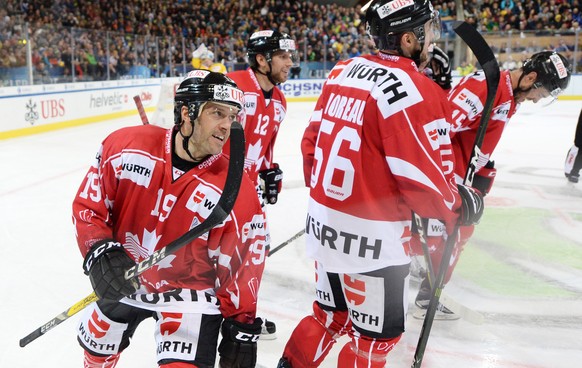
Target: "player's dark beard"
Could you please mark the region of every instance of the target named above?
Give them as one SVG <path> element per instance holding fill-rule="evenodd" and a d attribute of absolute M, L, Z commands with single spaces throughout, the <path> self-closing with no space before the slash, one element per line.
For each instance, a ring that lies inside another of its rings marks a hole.
<path fill-rule="evenodd" d="M 275 85 L 278 85 L 284 82 L 286 81 L 282 79 L 284 78 L 280 78 L 279 74 L 276 74 L 272 72 L 270 73 L 272 82 L 276 82 Z"/>
<path fill-rule="evenodd" d="M 412 53 L 410 57 L 415 63 L 417 66 L 418 67 L 422 66 L 420 65 L 424 63 L 426 63 L 426 59 L 424 60 L 422 60 L 422 52 L 424 47 L 424 43 L 419 44 L 421 45 L 420 49 L 415 49 Z"/>

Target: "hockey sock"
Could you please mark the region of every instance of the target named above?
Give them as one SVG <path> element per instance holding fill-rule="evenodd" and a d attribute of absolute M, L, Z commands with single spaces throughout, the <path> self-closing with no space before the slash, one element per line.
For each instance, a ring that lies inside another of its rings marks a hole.
<path fill-rule="evenodd" d="M 445 275 L 444 284 L 446 285 L 450 280 L 455 267 L 465 246 L 470 239 L 474 231 L 474 224 L 469 226 L 461 226 L 459 229 L 459 238 L 456 244 L 452 255 L 450 261 L 448 269 Z M 443 238 L 441 244 L 439 244 L 434 252 L 431 252 L 431 259 L 435 274 L 435 275 L 439 273 L 439 268 L 444 250 L 445 242 Z"/>
<path fill-rule="evenodd" d="M 347 311 L 334 312 L 322 310 L 316 302 L 314 304 L 314 315 L 305 317 L 296 327 L 285 347 L 283 355 L 293 368 L 314 368 L 320 365 L 336 342 L 336 338 L 347 333 L 346 327 L 350 325 L 347 313 Z"/>
<path fill-rule="evenodd" d="M 349 342 L 344 345 L 338 356 L 338 368 L 383 368 L 386 364 L 387 355 L 393 348 L 400 339 L 401 335 L 397 337 L 388 339 L 372 339 L 365 337 L 354 338 Z"/>
<path fill-rule="evenodd" d="M 93 355 L 86 351 L 84 353 L 84 368 L 114 368 L 119 360 L 120 355 L 118 354 L 106 356 L 97 356 Z"/>
<path fill-rule="evenodd" d="M 336 342 L 335 336 L 312 316 L 308 316 L 301 321 L 295 329 L 285 347 L 283 355 L 293 368 L 314 368 L 320 365 Z"/>
<path fill-rule="evenodd" d="M 197 366 L 191 363 L 179 362 L 171 362 L 173 363 L 163 364 L 159 365 L 159 368 L 193 368 Z"/>

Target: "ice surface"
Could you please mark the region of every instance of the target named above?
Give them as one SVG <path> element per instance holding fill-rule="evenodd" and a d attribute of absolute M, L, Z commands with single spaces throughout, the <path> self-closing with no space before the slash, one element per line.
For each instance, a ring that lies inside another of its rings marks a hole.
<path fill-rule="evenodd" d="M 560 101 L 544 109 L 525 104 L 508 126 L 495 154 L 499 174 L 492 192 L 488 197 L 484 219 L 477 229 L 474 242 L 465 250 L 451 283 L 445 289 L 449 296 L 486 317 L 483 325 L 474 325 L 465 320 L 434 323 L 422 367 L 441 368 L 542 368 L 579 367 L 582 359 L 582 184 L 568 185 L 563 175 L 563 160 L 573 140 L 574 129 L 582 103 L 578 101 Z M 101 140 L 115 128 L 140 123 L 137 113 L 135 118 L 106 122 L 0 142 L 0 296 L 0 314 L 3 318 L 0 329 L 0 367 L 21 368 L 29 367 L 64 368 L 82 366 L 82 349 L 77 345 L 75 330 L 78 317 L 74 316 L 24 348 L 17 345 L 20 339 L 90 293 L 90 285 L 81 268 L 82 261 L 75 244 L 70 212 L 72 200 Z M 275 367 L 287 339 L 297 322 L 311 311 L 313 284 L 312 261 L 304 257 L 302 237 L 268 259 L 259 300 L 260 315 L 277 322 L 277 340 L 259 342 L 259 366 Z M 277 205 L 269 207 L 268 213 L 274 247 L 292 236 L 303 227 L 308 192 L 303 186 L 299 142 L 314 103 L 290 103 L 288 117 L 281 127 L 275 155 L 285 173 L 284 188 Z M 140 326 L 130 346 L 123 354 L 118 367 L 155 367 L 155 346 L 152 323 L 147 321 Z M 388 367 L 410 367 L 422 321 L 409 317 L 406 334 L 390 356 Z M 347 340 L 342 338 L 322 366 L 335 368 L 337 352 Z M 412 282 L 411 299 L 415 294 L 416 284 Z"/>

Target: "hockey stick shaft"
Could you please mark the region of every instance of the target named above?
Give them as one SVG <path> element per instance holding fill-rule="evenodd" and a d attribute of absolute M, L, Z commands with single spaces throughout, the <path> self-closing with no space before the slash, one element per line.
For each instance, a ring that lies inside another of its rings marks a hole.
<path fill-rule="evenodd" d="M 305 233 L 305 229 L 301 229 L 301 230 L 291 237 L 271 250 L 269 252 L 268 256 L 270 256 L 278 251 L 301 236 Z"/>
<path fill-rule="evenodd" d="M 142 102 L 140 96 L 136 94 L 133 98 L 140 117 L 142 121 L 143 125 L 149 125 L 149 121 Z"/>
<path fill-rule="evenodd" d="M 464 185 L 471 185 L 476 168 L 476 163 L 488 124 L 500 78 L 500 72 L 498 63 L 490 47 L 476 29 L 467 23 L 458 21 L 454 23 L 454 30 L 465 42 L 475 55 L 485 74 L 487 87 L 487 96 L 480 122 L 476 135 L 474 144 L 464 181 Z M 447 240 L 445 246 L 438 273 L 432 288 L 432 295 L 422 327 L 414 357 L 412 368 L 420 368 L 434 319 L 437 310 L 445 276 L 456 241 L 456 236 L 461 225 L 457 224 Z"/>
<path fill-rule="evenodd" d="M 434 282 L 434 270 L 431 258 L 430 257 L 430 253 L 427 242 L 427 230 L 424 225 L 423 220 L 417 213 L 413 213 L 413 221 L 415 221 L 416 227 L 418 231 L 425 261 L 427 268 L 427 275 L 430 285 L 432 286 Z"/>
<path fill-rule="evenodd" d="M 231 127 L 230 147 L 231 153 L 227 176 L 221 197 L 213 210 L 210 214 L 204 221 L 164 247 L 158 250 L 148 257 L 126 271 L 125 278 L 129 279 L 137 276 L 149 269 L 166 257 L 176 252 L 180 249 L 205 233 L 223 221 L 231 211 L 237 198 L 243 173 L 244 161 L 244 131 L 241 125 L 235 122 Z M 19 344 L 22 348 L 86 307 L 99 299 L 94 292 L 89 295 L 20 340 Z"/>
<path fill-rule="evenodd" d="M 427 271 L 426 277 L 431 288 L 433 287 L 435 279 L 435 273 L 433 263 L 430 255 L 430 251 L 428 246 L 427 239 L 428 230 L 430 223 L 426 221 L 416 214 L 413 213 L 413 218 L 415 222 L 419 235 Z M 446 294 L 444 291 L 440 294 L 440 304 L 469 322 L 478 325 L 482 324 L 484 320 L 483 315 L 479 312 L 471 309 L 458 302 Z M 444 287 L 444 281 L 443 283 L 443 289 Z"/>

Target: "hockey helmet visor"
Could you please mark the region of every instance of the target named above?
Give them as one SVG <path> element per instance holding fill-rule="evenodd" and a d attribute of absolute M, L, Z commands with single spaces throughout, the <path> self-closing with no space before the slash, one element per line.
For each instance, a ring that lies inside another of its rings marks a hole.
<path fill-rule="evenodd" d="M 568 87 L 571 76 L 570 65 L 567 59 L 559 53 L 552 51 L 543 51 L 533 55 L 523 63 L 523 69 L 524 75 L 535 71 L 537 76 L 532 88 L 534 91 L 535 102 L 542 102 L 543 106 L 549 104 L 556 100 L 561 93 Z"/>

